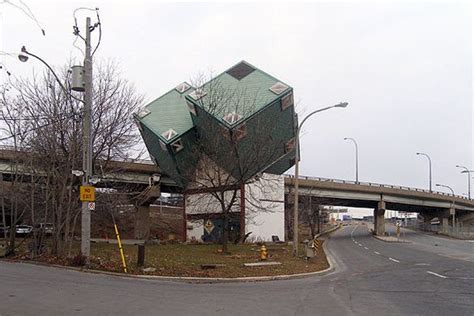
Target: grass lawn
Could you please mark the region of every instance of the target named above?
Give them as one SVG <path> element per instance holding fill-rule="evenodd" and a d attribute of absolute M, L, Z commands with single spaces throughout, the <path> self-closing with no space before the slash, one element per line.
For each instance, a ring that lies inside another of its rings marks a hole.
<path fill-rule="evenodd" d="M 259 262 L 259 254 L 260 246 L 254 244 L 236 245 L 229 245 L 230 254 L 218 253 L 219 245 L 205 244 L 165 244 L 163 245 L 145 245 L 145 267 L 151 267 L 157 269 L 153 272 L 144 273 L 141 268 L 137 267 L 137 259 L 138 245 L 123 245 L 128 271 L 133 274 L 141 274 L 171 276 L 216 277 L 234 277 L 261 276 L 312 272 L 326 269 L 328 265 L 322 246 L 317 256 L 308 261 L 291 256 L 292 246 L 284 244 L 266 244 L 269 256 L 268 261 L 279 261 L 282 265 L 261 267 L 244 267 L 243 263 Z M 123 272 L 117 244 L 99 243 L 91 243 L 91 261 L 90 268 L 94 269 L 119 272 Z M 45 255 L 34 260 L 67 265 L 71 265 L 71 260 Z M 200 264 L 224 264 L 225 266 L 214 269 L 202 269 Z M 17 259 L 28 259 L 20 250 Z M 74 247 L 78 251 L 80 247 L 78 242 Z M 300 248 L 301 255 L 303 252 L 303 244 Z"/>

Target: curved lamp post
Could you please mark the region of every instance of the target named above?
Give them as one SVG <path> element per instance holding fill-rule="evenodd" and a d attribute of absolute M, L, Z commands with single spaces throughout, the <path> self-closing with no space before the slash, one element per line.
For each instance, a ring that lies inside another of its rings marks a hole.
<path fill-rule="evenodd" d="M 459 165 L 456 165 L 457 168 L 465 169 L 464 170 L 460 172 L 463 173 L 467 173 L 468 185 L 468 198 L 471 199 L 470 188 L 470 184 L 471 174 L 470 174 L 472 170 L 469 170 L 467 167 Z"/>
<path fill-rule="evenodd" d="M 29 58 L 29 56 L 33 57 L 38 60 L 45 65 L 54 76 L 57 82 L 65 93 L 74 99 L 80 102 L 84 103 L 84 100 L 81 99 L 76 97 L 69 92 L 67 88 L 63 85 L 61 81 L 55 72 L 52 68 L 48 63 L 38 56 L 28 51 L 27 50 L 25 46 L 22 46 L 20 55 L 19 53 L 18 55 L 18 59 L 22 62 L 27 62 Z"/>
<path fill-rule="evenodd" d="M 429 189 L 431 193 L 432 191 L 432 168 L 431 159 L 429 155 L 425 153 L 417 152 L 416 155 L 421 155 L 427 157 L 429 164 Z"/>
<path fill-rule="evenodd" d="M 453 199 L 452 200 L 452 207 L 454 211 L 452 215 L 453 222 L 452 226 L 454 231 L 455 223 L 455 195 L 454 191 L 450 186 L 441 184 L 434 184 L 438 187 L 443 187 L 449 189 L 451 191 Z"/>
<path fill-rule="evenodd" d="M 299 135 L 302 127 L 306 120 L 313 115 L 320 112 L 334 108 L 338 107 L 339 108 L 343 108 L 347 107 L 348 103 L 347 102 L 343 102 L 332 106 L 322 108 L 314 111 L 308 114 L 302 121 L 298 126 L 295 139 L 296 144 L 295 147 L 296 152 L 295 167 L 295 181 L 294 204 L 294 212 L 293 247 L 293 255 L 298 257 L 298 199 L 299 177 L 299 162 L 300 158 L 299 151 Z"/>
<path fill-rule="evenodd" d="M 355 146 L 355 166 L 356 180 L 356 184 L 360 183 L 359 182 L 358 173 L 358 145 L 355 139 L 354 138 L 346 137 L 345 136 L 344 140 L 349 140 L 353 142 Z"/>

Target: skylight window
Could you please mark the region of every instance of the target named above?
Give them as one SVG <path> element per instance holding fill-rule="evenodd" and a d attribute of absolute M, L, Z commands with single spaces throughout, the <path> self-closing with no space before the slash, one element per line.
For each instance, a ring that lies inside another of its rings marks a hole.
<path fill-rule="evenodd" d="M 234 112 L 233 112 L 224 116 L 223 119 L 225 121 L 229 124 L 232 125 L 236 123 L 242 119 L 242 116 Z"/>
<path fill-rule="evenodd" d="M 185 82 L 182 83 L 175 88 L 179 93 L 183 93 L 190 89 L 191 87 L 190 85 Z"/>
<path fill-rule="evenodd" d="M 179 139 L 177 140 L 171 144 L 171 147 L 174 153 L 178 153 L 179 152 L 183 149 L 184 149 L 184 146 L 181 139 Z"/>
<path fill-rule="evenodd" d="M 227 74 L 231 75 L 233 77 L 238 80 L 240 80 L 244 78 L 255 70 L 256 69 L 247 64 L 243 62 L 241 62 L 227 71 Z"/>
<path fill-rule="evenodd" d="M 284 110 L 292 105 L 293 105 L 294 101 L 293 100 L 293 93 L 291 93 L 285 96 L 281 99 L 281 110 Z"/>
<path fill-rule="evenodd" d="M 139 118 L 143 118 L 144 117 L 151 113 L 151 111 L 145 108 L 143 109 L 137 113 L 137 115 Z"/>
<path fill-rule="evenodd" d="M 166 140 L 170 140 L 177 135 L 177 132 L 172 129 L 170 129 L 166 131 L 161 134 Z"/>
<path fill-rule="evenodd" d="M 285 145 L 285 153 L 292 151 L 295 147 L 295 138 L 293 138 L 289 140 Z"/>
<path fill-rule="evenodd" d="M 269 88 L 269 90 L 278 95 L 279 95 L 287 89 L 288 89 L 288 86 L 280 82 L 278 82 L 273 85 L 273 86 Z"/>
<path fill-rule="evenodd" d="M 189 96 L 193 98 L 193 99 L 197 101 L 198 100 L 205 96 L 207 93 L 205 92 L 201 89 L 196 89 L 196 90 L 190 93 Z"/>
<path fill-rule="evenodd" d="M 244 138 L 247 134 L 246 124 L 244 123 L 233 129 L 233 137 L 234 141 L 238 142 L 239 141 Z"/>

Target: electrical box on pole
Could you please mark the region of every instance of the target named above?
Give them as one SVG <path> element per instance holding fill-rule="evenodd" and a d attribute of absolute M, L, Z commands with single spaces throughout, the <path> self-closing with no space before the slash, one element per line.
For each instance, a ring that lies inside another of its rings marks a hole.
<path fill-rule="evenodd" d="M 84 71 L 84 67 L 80 65 L 75 65 L 74 67 L 73 65 L 71 69 L 72 73 L 72 82 L 71 89 L 74 91 L 80 92 L 84 92 L 85 90 Z"/>

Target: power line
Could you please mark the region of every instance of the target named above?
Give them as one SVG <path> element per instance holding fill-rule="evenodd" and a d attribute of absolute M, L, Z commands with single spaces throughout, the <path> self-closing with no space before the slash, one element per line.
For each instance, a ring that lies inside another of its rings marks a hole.
<path fill-rule="evenodd" d="M 45 35 L 45 31 L 43 27 L 42 27 L 40 23 L 35 16 L 30 8 L 21 0 L 19 0 L 19 2 L 22 6 L 15 4 L 8 0 L 3 0 L 3 3 L 5 3 L 9 4 L 14 7 L 20 10 L 27 16 L 36 23 L 36 24 L 41 31 L 43 35 L 44 37 Z"/>
<path fill-rule="evenodd" d="M 29 129 L 21 133 L 24 134 L 29 133 L 40 129 L 51 125 L 58 122 L 59 121 L 66 119 L 72 118 L 74 116 L 78 114 L 76 113 L 72 113 L 67 117 L 61 118 L 63 119 L 58 119 L 54 121 Z M 12 135 L 2 138 L 0 138 L 0 142 L 1 141 L 7 140 L 16 136 L 18 135 Z M 0 119 L 0 120 L 0 121 L 4 119 Z"/>

